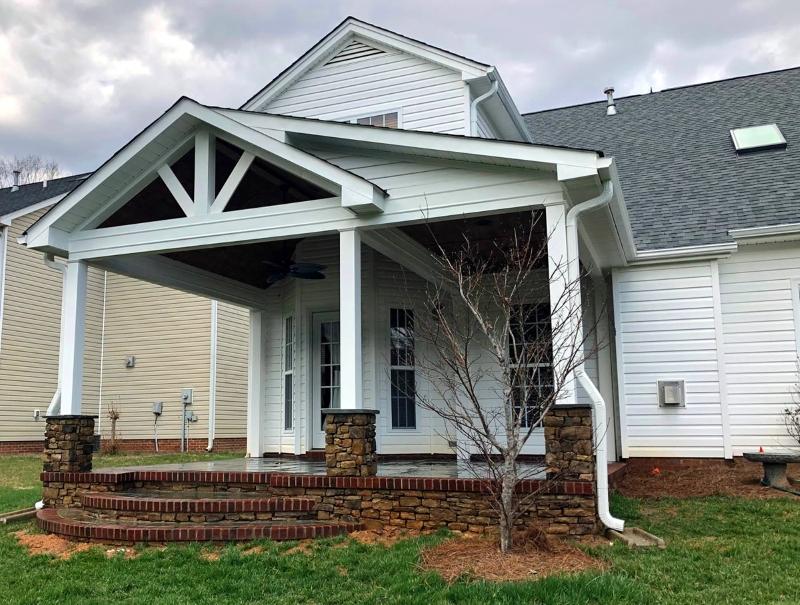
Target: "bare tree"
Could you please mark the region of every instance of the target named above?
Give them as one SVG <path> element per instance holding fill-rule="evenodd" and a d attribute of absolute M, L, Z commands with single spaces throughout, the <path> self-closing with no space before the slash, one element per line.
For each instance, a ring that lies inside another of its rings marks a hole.
<path fill-rule="evenodd" d="M 0 187 L 8 187 L 14 185 L 14 171 L 20 171 L 20 176 L 19 183 L 22 184 L 42 181 L 56 178 L 61 175 L 61 171 L 57 162 L 53 160 L 47 160 L 38 155 L 30 154 L 26 156 L 5 159 L 0 157 Z"/>
<path fill-rule="evenodd" d="M 547 481 L 538 492 L 522 494 L 518 489 L 520 481 L 534 476 L 541 477 L 546 465 L 520 464 L 520 455 L 555 403 L 574 387 L 572 373 L 583 362 L 588 331 L 575 330 L 580 321 L 580 279 L 569 283 L 566 263 L 548 258 L 548 235 L 539 214 L 533 214 L 529 223 L 517 225 L 494 241 L 472 240 L 466 231 L 458 246 L 435 243 L 433 257 L 443 275 L 440 283 L 430 286 L 426 294 L 427 312 L 417 314 L 412 332 L 421 341 L 415 366 L 433 388 L 433 394 L 414 393 L 418 404 L 443 419 L 449 439 L 457 443 L 459 454 L 475 477 L 487 477 L 488 496 L 499 517 L 501 551 L 511 550 L 515 524 L 547 487 Z M 560 294 L 551 300 L 551 283 Z"/>

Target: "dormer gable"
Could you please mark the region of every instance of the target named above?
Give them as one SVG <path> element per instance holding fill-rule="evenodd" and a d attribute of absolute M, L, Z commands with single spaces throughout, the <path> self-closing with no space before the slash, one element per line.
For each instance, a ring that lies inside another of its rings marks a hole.
<path fill-rule="evenodd" d="M 340 24 L 242 106 L 246 110 L 326 120 L 356 122 L 413 130 L 527 141 L 529 136 L 519 113 L 494 67 L 350 17 Z"/>

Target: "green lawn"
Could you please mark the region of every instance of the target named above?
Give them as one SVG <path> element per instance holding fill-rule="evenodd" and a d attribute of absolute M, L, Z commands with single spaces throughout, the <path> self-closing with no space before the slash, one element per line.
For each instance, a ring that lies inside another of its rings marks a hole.
<path fill-rule="evenodd" d="M 81 553 L 66 562 L 43 556 L 29 557 L 8 533 L 33 526 L 29 522 L 0 529 L 0 591 L 5 603 L 283 603 L 346 604 L 369 603 L 434 604 L 445 603 L 538 603 L 561 604 L 607 603 L 624 604 L 701 603 L 708 605 L 730 603 L 800 603 L 800 499 L 752 500 L 729 498 L 676 499 L 648 501 L 614 497 L 614 513 L 667 539 L 667 550 L 630 550 L 620 545 L 590 551 L 610 562 L 610 570 L 513 584 L 493 584 L 464 580 L 448 586 L 434 574 L 422 572 L 418 566 L 419 549 L 445 538 L 441 535 L 404 541 L 392 547 L 367 546 L 340 539 L 319 542 L 312 554 L 281 554 L 292 545 L 264 543 L 263 553 L 244 556 L 240 547 L 227 547 L 217 562 L 203 559 L 201 546 L 170 547 L 165 550 L 142 549 L 137 559 L 126 560 L 120 556 L 109 560 L 101 548 Z M 15 475 L 32 483 L 14 462 Z M 4 460 L 0 458 L 0 475 L 5 481 Z M 32 464 L 29 471 L 35 475 L 39 468 Z"/>

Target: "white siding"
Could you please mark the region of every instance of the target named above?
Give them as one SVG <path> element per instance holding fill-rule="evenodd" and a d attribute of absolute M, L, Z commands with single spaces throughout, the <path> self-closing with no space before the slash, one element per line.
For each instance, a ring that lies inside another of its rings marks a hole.
<path fill-rule="evenodd" d="M 401 127 L 405 129 L 456 134 L 465 134 L 467 103 L 467 89 L 458 72 L 393 49 L 381 48 L 383 52 L 371 53 L 362 48 L 351 53 L 348 60 L 338 60 L 314 67 L 261 109 L 271 113 L 332 120 L 345 120 L 392 111 L 400 111 Z M 374 44 L 364 42 L 362 46 L 376 48 Z"/>
<path fill-rule="evenodd" d="M 723 453 L 722 409 L 720 395 L 711 262 L 701 262 L 614 270 L 614 298 L 623 457 L 649 456 L 722 457 Z M 658 406 L 657 383 L 658 379 L 682 379 L 686 381 L 686 407 L 664 408 Z"/>
<path fill-rule="evenodd" d="M 781 414 L 792 401 L 792 393 L 797 383 L 798 328 L 796 324 L 800 270 L 800 250 L 796 244 L 747 246 L 719 264 L 721 301 L 724 337 L 724 351 L 732 447 L 734 455 L 760 447 L 773 448 L 790 444 Z"/>

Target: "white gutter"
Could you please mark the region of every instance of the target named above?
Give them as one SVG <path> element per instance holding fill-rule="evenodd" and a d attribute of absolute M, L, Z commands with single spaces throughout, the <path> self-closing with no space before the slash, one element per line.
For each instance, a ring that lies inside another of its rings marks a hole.
<path fill-rule="evenodd" d="M 470 107 L 470 136 L 478 136 L 478 130 L 477 109 L 479 104 L 495 94 L 499 87 L 499 81 L 495 78 L 489 91 L 472 100 Z"/>
<path fill-rule="evenodd" d="M 624 528 L 624 521 L 611 516 L 609 507 L 607 432 L 604 428 L 606 423 L 606 405 L 600 392 L 586 373 L 583 362 L 574 371 L 576 379 L 588 394 L 593 408 L 593 424 L 597 489 L 598 514 L 601 521 L 607 528 L 622 532 Z M 608 205 L 613 197 L 613 185 L 610 180 L 603 183 L 603 192 L 598 196 L 573 206 L 568 212 L 566 219 L 567 243 L 567 278 L 569 284 L 578 284 L 580 277 L 578 227 L 578 218 L 580 214 Z M 582 345 L 584 339 L 582 320 L 576 322 L 576 341 Z"/>
<path fill-rule="evenodd" d="M 213 451 L 215 435 L 216 413 L 217 362 L 218 317 L 218 301 L 212 299 L 211 306 L 210 366 L 209 396 L 208 425 L 208 436 L 207 451 Z"/>
<path fill-rule="evenodd" d="M 59 368 L 61 368 L 63 360 L 64 339 L 65 327 L 64 323 L 66 318 L 63 312 L 64 284 L 66 277 L 66 264 L 62 262 L 56 261 L 52 254 L 44 253 L 44 262 L 46 266 L 60 272 L 62 276 L 62 308 L 59 341 Z M 46 412 L 48 416 L 60 414 L 61 390 L 61 386 L 59 381 L 56 390 Z M 60 370 L 58 374 L 60 382 Z"/>

